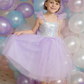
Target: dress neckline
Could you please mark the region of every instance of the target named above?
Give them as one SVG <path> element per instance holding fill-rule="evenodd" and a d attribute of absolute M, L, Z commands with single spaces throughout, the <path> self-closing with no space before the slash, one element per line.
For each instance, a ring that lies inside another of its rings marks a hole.
<path fill-rule="evenodd" d="M 57 22 L 45 22 L 41 24 L 40 25 L 40 26 L 44 25 L 45 23 L 49 23 L 52 24 L 50 23 L 54 24 L 58 24 L 59 26 L 59 23 Z"/>
<path fill-rule="evenodd" d="M 57 15 L 57 22 L 48 22 L 49 23 L 58 23 L 58 19 L 59 20 Z M 43 14 L 42 14 L 44 21 L 47 22 L 44 16 Z"/>

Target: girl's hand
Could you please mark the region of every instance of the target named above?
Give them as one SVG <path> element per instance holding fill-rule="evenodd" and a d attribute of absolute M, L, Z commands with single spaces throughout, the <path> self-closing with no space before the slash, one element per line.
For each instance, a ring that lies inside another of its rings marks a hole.
<path fill-rule="evenodd" d="M 18 36 L 22 34 L 23 34 L 24 31 L 21 31 L 13 33 L 16 34 Z"/>

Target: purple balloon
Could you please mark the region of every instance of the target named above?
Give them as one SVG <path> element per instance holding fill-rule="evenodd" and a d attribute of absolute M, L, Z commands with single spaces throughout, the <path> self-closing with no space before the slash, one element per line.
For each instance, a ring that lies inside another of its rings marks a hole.
<path fill-rule="evenodd" d="M 35 80 L 34 83 L 37 84 L 41 84 L 41 81 L 39 81 Z"/>
<path fill-rule="evenodd" d="M 34 0 L 32 0 L 32 3 L 34 3 Z"/>
<path fill-rule="evenodd" d="M 21 74 L 18 76 L 17 83 L 18 84 L 34 84 L 34 80 L 27 77 Z"/>
<path fill-rule="evenodd" d="M 7 10 L 12 7 L 12 6 L 14 2 L 14 0 L 0 0 L 0 10 Z"/>
<path fill-rule="evenodd" d="M 0 33 L 1 35 L 5 35 L 6 34 L 10 32 L 8 31 L 10 31 L 12 27 L 10 22 L 7 18 L 0 16 Z"/>
<path fill-rule="evenodd" d="M 28 18 L 32 16 L 34 14 L 34 10 L 32 5 L 28 3 L 21 3 L 21 5 L 20 3 L 16 9 L 18 11 L 22 14 L 24 18 Z"/>
<path fill-rule="evenodd" d="M 65 5 L 63 1 L 64 0 L 61 0 L 61 8 L 60 9 L 57 13 L 57 14 L 61 14 L 62 13 L 65 11 Z"/>
<path fill-rule="evenodd" d="M 67 0 L 62 0 L 67 3 L 69 1 Z"/>

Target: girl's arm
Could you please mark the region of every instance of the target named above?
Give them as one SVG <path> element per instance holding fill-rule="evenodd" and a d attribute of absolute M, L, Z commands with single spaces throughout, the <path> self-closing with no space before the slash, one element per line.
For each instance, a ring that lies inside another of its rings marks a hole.
<path fill-rule="evenodd" d="M 38 17 L 35 22 L 35 24 L 34 26 L 31 30 L 21 31 L 13 33 L 18 35 L 17 36 L 21 35 L 19 34 L 35 34 L 39 27 L 39 25 L 40 19 Z"/>
<path fill-rule="evenodd" d="M 61 27 L 63 22 L 63 20 L 60 20 L 59 23 L 60 24 L 58 32 L 58 36 L 61 37 L 60 34 Z"/>

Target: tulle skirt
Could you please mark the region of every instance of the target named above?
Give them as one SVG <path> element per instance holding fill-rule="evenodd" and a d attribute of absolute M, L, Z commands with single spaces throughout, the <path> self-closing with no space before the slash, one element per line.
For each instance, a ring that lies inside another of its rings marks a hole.
<path fill-rule="evenodd" d="M 39 81 L 44 81 L 48 83 L 50 83 L 52 81 L 60 80 L 60 79 L 62 80 L 66 78 L 66 77 L 70 77 L 71 70 L 74 68 L 75 68 L 74 62 L 73 61 L 72 56 L 66 45 L 63 40 L 59 37 L 46 37 L 33 34 L 27 34 L 21 35 L 17 37 L 16 36 L 14 33 L 13 35 L 9 35 L 5 41 L 4 42 L 4 47 L 2 52 L 3 56 L 4 54 L 8 60 L 10 60 L 13 65 L 24 75 L 31 78 L 35 79 Z"/>

